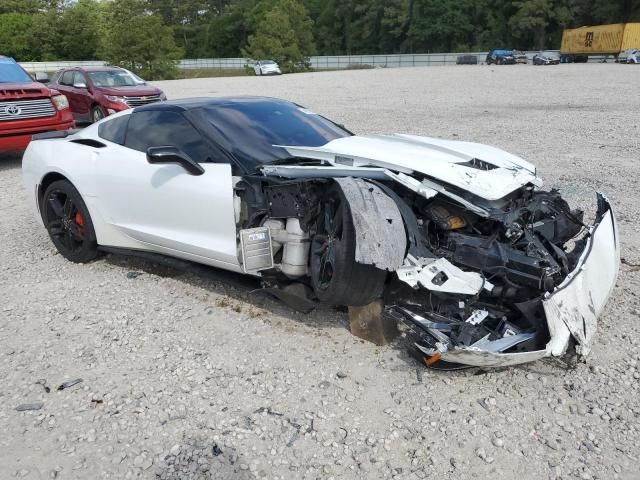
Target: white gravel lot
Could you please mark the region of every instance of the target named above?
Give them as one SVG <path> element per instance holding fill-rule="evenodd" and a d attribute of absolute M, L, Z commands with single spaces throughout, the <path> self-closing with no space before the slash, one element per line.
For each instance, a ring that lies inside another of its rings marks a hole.
<path fill-rule="evenodd" d="M 569 369 L 552 361 L 501 370 L 440 373 L 422 369 L 396 345 L 377 347 L 349 335 L 345 313 L 324 308 L 305 316 L 251 291 L 256 285 L 212 271 L 210 275 L 194 275 L 139 261 L 109 255 L 87 266 L 69 263 L 56 253 L 44 229 L 26 208 L 18 158 L 0 159 L 0 441 L 0 478 L 45 479 L 153 478 L 286 479 L 425 478 L 588 479 L 640 479 L 640 236 L 640 68 L 609 63 L 547 67 L 519 66 L 507 67 L 463 66 L 315 73 L 266 78 L 250 77 L 157 82 L 172 97 L 249 94 L 288 98 L 347 125 L 357 133 L 402 132 L 490 143 L 520 155 L 536 164 L 548 187 L 559 187 L 570 201 L 593 212 L 596 188 L 606 192 L 616 208 L 626 263 L 622 265 L 618 285 L 601 320 L 597 342 L 588 362 Z M 43 402 L 39 411 L 17 412 L 17 404 Z M 84 381 L 60 392 L 55 387 L 77 377 Z"/>

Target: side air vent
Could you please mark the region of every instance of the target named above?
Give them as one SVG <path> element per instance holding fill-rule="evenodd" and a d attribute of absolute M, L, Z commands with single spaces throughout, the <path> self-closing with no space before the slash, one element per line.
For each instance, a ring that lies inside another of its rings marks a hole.
<path fill-rule="evenodd" d="M 480 170 L 488 171 L 500 168 L 490 163 L 473 157 L 470 161 L 457 164 L 464 166 L 475 169 Z"/>
<path fill-rule="evenodd" d="M 93 139 L 85 138 L 79 138 L 81 139 L 77 139 L 71 140 L 71 143 L 75 143 L 92 147 L 99 148 L 103 148 L 107 146 L 103 143 Z"/>

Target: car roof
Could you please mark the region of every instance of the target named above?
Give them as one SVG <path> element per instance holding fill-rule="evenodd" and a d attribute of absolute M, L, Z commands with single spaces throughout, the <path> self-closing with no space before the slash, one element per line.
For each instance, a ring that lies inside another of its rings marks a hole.
<path fill-rule="evenodd" d="M 289 101 L 271 97 L 257 96 L 228 96 L 224 97 L 199 97 L 171 100 L 153 103 L 135 108 L 133 112 L 166 110 L 173 111 L 186 111 L 207 106 L 220 106 L 237 104 L 266 103 L 271 103 L 275 105 L 280 104 L 292 104 Z"/>
<path fill-rule="evenodd" d="M 61 69 L 65 71 L 70 70 L 77 70 L 90 72 L 97 71 L 127 71 L 121 67 L 113 66 L 84 66 L 80 67 L 79 65 L 75 67 L 69 67 Z"/>

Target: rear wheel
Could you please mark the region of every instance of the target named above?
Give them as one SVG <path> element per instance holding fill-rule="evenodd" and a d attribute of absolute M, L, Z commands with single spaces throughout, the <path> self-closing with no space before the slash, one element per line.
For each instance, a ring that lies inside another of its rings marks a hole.
<path fill-rule="evenodd" d="M 92 122 L 95 123 L 105 118 L 104 112 L 100 106 L 94 106 L 91 111 L 91 114 Z"/>
<path fill-rule="evenodd" d="M 72 262 L 83 263 L 93 260 L 98 255 L 97 242 L 93 224 L 87 208 L 79 193 L 71 183 L 66 180 L 60 180 L 53 183 L 47 188 L 43 197 L 42 210 L 43 220 L 52 241 L 61 255 Z"/>
<path fill-rule="evenodd" d="M 381 297 L 384 288 L 387 272 L 372 266 L 355 262 L 355 249 L 356 245 L 355 230 L 349 206 L 340 189 L 337 186 L 331 189 L 322 207 L 318 221 L 317 232 L 312 239 L 310 266 L 312 286 L 319 301 L 333 305 L 348 305 L 355 306 L 366 305 Z"/>

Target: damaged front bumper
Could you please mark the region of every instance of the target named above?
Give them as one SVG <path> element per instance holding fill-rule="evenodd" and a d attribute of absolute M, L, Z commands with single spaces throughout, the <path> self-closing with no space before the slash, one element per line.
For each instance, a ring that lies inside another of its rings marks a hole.
<path fill-rule="evenodd" d="M 414 345 L 423 353 L 427 365 L 440 360 L 450 363 L 482 367 L 502 367 L 526 363 L 552 356 L 559 357 L 566 353 L 572 340 L 576 343 L 576 352 L 582 356 L 588 355 L 595 336 L 597 321 L 615 285 L 620 261 L 619 238 L 615 218 L 611 207 L 605 196 L 598 193 L 598 208 L 595 222 L 586 235 L 586 243 L 576 266 L 555 289 L 534 300 L 542 305 L 549 333 L 549 339 L 544 349 L 525 351 L 513 351 L 515 346 L 530 339 L 530 333 L 515 333 L 506 328 L 501 338 L 490 340 L 483 338 L 470 345 L 453 345 L 447 334 L 452 325 L 434 322 L 417 314 L 407 305 L 394 305 L 386 307 L 386 314 L 392 318 L 422 330 L 434 339 L 436 347 L 426 348 L 417 341 Z M 466 322 L 483 320 L 469 317 Z"/>

